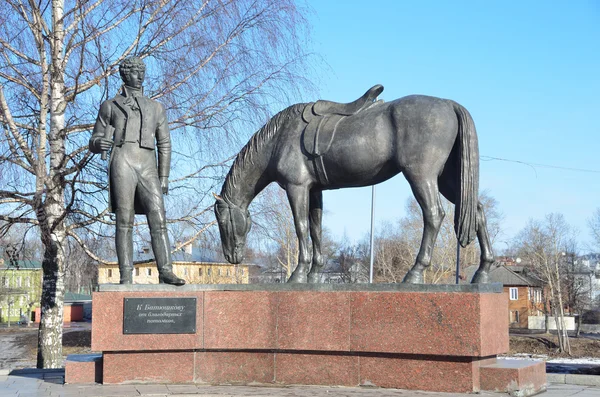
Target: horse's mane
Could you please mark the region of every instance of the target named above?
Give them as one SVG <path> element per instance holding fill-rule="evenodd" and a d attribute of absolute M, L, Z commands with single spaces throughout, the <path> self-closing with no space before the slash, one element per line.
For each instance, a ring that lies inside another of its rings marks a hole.
<path fill-rule="evenodd" d="M 277 133 L 280 126 L 287 121 L 298 116 L 303 110 L 307 103 L 299 103 L 290 106 L 278 113 L 274 116 L 250 138 L 249 142 L 244 146 L 238 154 L 226 178 L 221 191 L 221 196 L 227 201 L 231 202 L 231 193 L 235 188 L 239 180 L 244 177 L 244 172 L 247 166 L 254 165 L 253 156 L 261 151 L 271 140 Z"/>

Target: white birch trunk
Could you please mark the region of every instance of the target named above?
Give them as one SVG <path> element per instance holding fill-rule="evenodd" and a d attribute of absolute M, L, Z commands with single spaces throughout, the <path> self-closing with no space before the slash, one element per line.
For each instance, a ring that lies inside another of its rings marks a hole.
<path fill-rule="evenodd" d="M 40 222 L 42 238 L 44 245 L 43 276 L 43 290 L 41 304 L 41 320 L 38 338 L 37 368 L 61 368 L 63 363 L 62 347 L 64 292 L 65 254 L 67 242 L 65 228 L 65 215 L 64 176 L 60 173 L 63 169 L 65 156 L 65 136 L 64 132 L 65 120 L 64 113 L 66 105 L 64 94 L 64 55 L 63 51 L 64 31 L 63 19 L 64 9 L 64 0 L 52 0 L 52 19 L 53 35 L 51 43 L 50 92 L 50 127 L 48 135 L 48 142 L 50 149 L 50 158 L 48 175 L 45 181 L 46 193 L 41 214 L 38 210 L 38 218 Z"/>

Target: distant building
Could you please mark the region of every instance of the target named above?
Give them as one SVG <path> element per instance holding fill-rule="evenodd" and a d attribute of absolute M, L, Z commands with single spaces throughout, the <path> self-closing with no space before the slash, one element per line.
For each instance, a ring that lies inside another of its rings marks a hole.
<path fill-rule="evenodd" d="M 589 254 L 580 256 L 574 261 L 573 268 L 569 270 L 574 279 L 574 285 L 573 287 L 580 296 L 580 297 L 586 304 L 588 309 L 600 304 L 600 254 Z"/>
<path fill-rule="evenodd" d="M 509 319 L 509 328 L 516 328 L 529 329 L 529 316 L 543 316 L 544 305 L 544 301 L 548 296 L 544 289 L 545 287 L 541 280 L 535 278 L 529 275 L 524 266 L 517 265 L 520 261 L 511 260 L 507 258 L 500 263 L 506 263 L 493 268 L 489 272 L 489 281 L 492 283 L 499 283 L 503 284 L 503 289 L 508 297 Z M 469 283 L 478 267 L 479 266 L 470 266 L 464 269 L 461 283 Z"/>
<path fill-rule="evenodd" d="M 529 316 L 539 316 L 543 315 L 544 305 L 543 297 L 548 295 L 543 292 L 544 285 L 541 281 L 528 275 L 523 266 L 509 265 L 511 266 L 502 265 L 490 271 L 490 281 L 502 283 L 504 287 L 504 292 L 508 294 L 509 318 L 509 328 L 523 328 L 527 329 L 529 326 Z"/>
<path fill-rule="evenodd" d="M 19 322 L 24 315 L 29 321 L 33 321 L 35 317 L 35 308 L 39 307 L 41 298 L 42 288 L 42 265 L 40 261 L 28 260 L 8 260 L 0 259 L 0 322 L 6 322 L 10 319 L 11 322 Z"/>
<path fill-rule="evenodd" d="M 184 279 L 188 284 L 249 284 L 249 264 L 234 265 L 227 263 L 187 262 L 174 261 L 173 264 L 173 272 L 179 277 Z M 154 261 L 134 262 L 133 284 L 158 284 L 158 270 Z M 119 268 L 117 263 L 111 263 L 107 265 L 103 264 L 99 265 L 98 274 L 98 284 L 114 283 L 118 285 L 120 278 Z"/>
<path fill-rule="evenodd" d="M 214 261 L 218 256 L 212 250 L 202 249 L 189 245 L 185 248 L 172 254 L 173 270 L 176 275 L 190 284 L 248 284 L 251 264 L 241 264 L 235 265 L 227 263 Z M 133 284 L 158 284 L 158 270 L 149 247 L 145 247 L 138 253 L 134 263 Z M 118 284 L 120 279 L 119 267 L 117 261 L 107 264 L 100 264 L 98 268 L 98 284 L 114 283 Z"/>

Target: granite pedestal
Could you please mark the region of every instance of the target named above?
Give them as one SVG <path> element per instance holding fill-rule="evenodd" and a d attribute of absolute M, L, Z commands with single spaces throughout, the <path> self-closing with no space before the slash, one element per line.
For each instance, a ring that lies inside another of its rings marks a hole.
<path fill-rule="evenodd" d="M 500 284 L 476 285 L 430 285 L 374 284 L 312 285 L 267 284 L 261 285 L 188 285 L 181 287 L 161 285 L 102 285 L 93 296 L 92 351 L 102 352 L 102 382 L 106 384 L 131 383 L 288 384 L 358 386 L 364 385 L 393 388 L 451 392 L 476 392 L 480 390 L 541 390 L 545 384 L 544 362 L 523 362 L 519 368 L 496 359 L 497 355 L 508 351 L 508 299 Z M 124 299 L 129 298 L 196 298 L 196 332 L 181 334 L 124 334 Z"/>

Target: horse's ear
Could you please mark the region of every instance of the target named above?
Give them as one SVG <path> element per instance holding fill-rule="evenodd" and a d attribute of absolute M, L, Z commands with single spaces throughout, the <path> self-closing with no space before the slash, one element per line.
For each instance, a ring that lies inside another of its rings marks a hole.
<path fill-rule="evenodd" d="M 222 202 L 224 201 L 222 197 L 213 192 L 212 195 L 213 193 L 213 195 L 217 201 Z"/>

